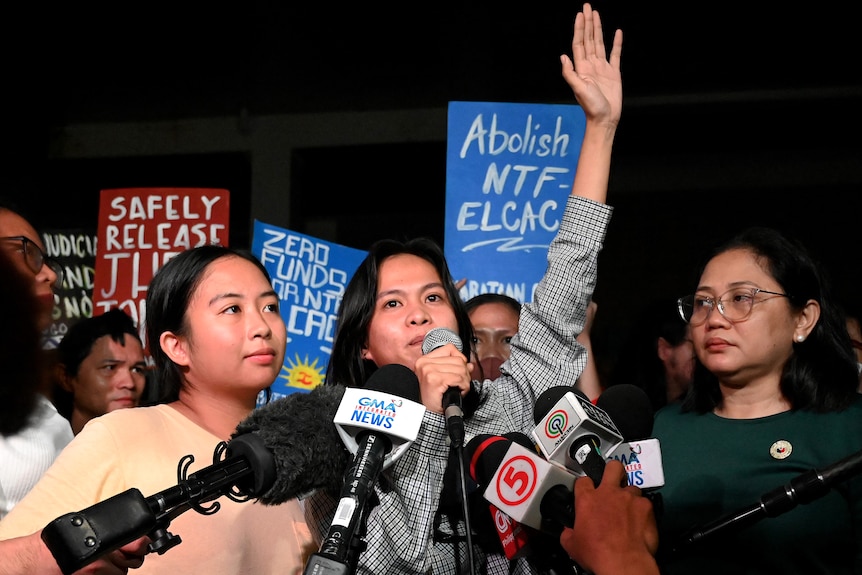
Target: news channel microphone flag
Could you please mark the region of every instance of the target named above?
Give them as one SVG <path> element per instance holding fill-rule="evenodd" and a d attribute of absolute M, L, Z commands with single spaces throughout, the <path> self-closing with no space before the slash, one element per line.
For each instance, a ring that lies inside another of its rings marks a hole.
<path fill-rule="evenodd" d="M 448 108 L 447 161 L 444 251 L 455 279 L 468 279 L 460 294 L 464 300 L 482 293 L 506 293 L 522 303 L 533 301 L 532 295 L 545 270 L 547 250 L 557 231 L 566 202 L 570 194 L 585 129 L 585 116 L 579 105 L 566 105 L 452 101 Z"/>
<path fill-rule="evenodd" d="M 252 251 L 269 271 L 274 289 L 280 301 L 280 309 L 287 328 L 287 348 L 283 367 L 272 387 L 272 399 L 298 392 L 308 392 L 323 382 L 330 357 L 339 304 L 347 284 L 367 252 L 317 238 L 254 220 Z"/>

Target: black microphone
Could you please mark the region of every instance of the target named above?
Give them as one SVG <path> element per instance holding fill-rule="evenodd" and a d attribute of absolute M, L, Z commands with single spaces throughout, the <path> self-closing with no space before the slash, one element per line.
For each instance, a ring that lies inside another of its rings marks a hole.
<path fill-rule="evenodd" d="M 456 387 L 450 387 L 443 395 L 442 402 L 449 436 L 454 446 L 460 447 L 464 446 L 465 432 L 463 417 L 462 401 L 460 389 Z M 459 335 L 444 327 L 438 327 L 427 332 L 423 340 L 422 349 L 423 355 L 428 353 L 448 343 L 452 343 L 459 351 L 463 352 L 463 345 Z"/>
<path fill-rule="evenodd" d="M 693 544 L 717 533 L 733 529 L 738 530 L 749 526 L 766 517 L 775 517 L 793 509 L 799 504 L 807 504 L 827 494 L 832 486 L 853 477 L 862 471 L 862 451 L 858 451 L 822 469 L 813 469 L 799 475 L 788 482 L 763 494 L 758 502 L 737 512 L 726 515 L 701 527 L 692 529 L 681 538 L 674 549 L 680 546 Z"/>
<path fill-rule="evenodd" d="M 606 462 L 605 455 L 611 452 L 624 440 L 610 416 L 603 409 L 593 404 L 581 391 L 569 386 L 556 386 L 548 389 L 538 397 L 534 406 L 534 420 L 537 424 L 532 433 L 533 438 L 548 461 L 561 466 L 579 475 L 588 475 L 597 486 L 600 482 Z"/>
<path fill-rule="evenodd" d="M 577 477 L 565 469 L 544 459 L 532 448 L 524 447 L 524 443 L 533 444 L 529 439 L 516 441 L 507 437 L 481 434 L 470 440 L 465 448 L 465 459 L 469 463 L 470 475 L 483 491 L 484 498 L 513 519 L 524 525 L 558 536 L 565 526 L 572 527 L 574 523 L 574 483 Z"/>
<path fill-rule="evenodd" d="M 654 418 L 651 402 L 643 389 L 631 384 L 619 384 L 608 387 L 597 399 L 596 405 L 604 410 L 616 424 L 624 439 L 620 445 L 608 454 L 608 459 L 615 459 L 620 461 L 626 469 L 629 484 L 640 488 L 646 492 L 658 489 L 664 485 L 664 477 L 660 441 L 651 437 Z M 657 495 L 652 499 L 655 504 L 661 504 Z"/>
<path fill-rule="evenodd" d="M 230 441 L 216 445 L 212 465 L 179 479 L 178 485 L 145 498 L 138 489 L 132 488 L 80 511 L 59 516 L 43 529 L 42 537 L 64 574 L 73 573 L 107 553 L 145 535 L 151 535 L 150 551 L 161 554 L 181 542 L 181 538 L 165 531 L 171 520 L 189 509 L 209 514 L 218 509 L 218 503 L 206 510 L 201 505 L 224 495 L 239 501 L 254 497 L 266 505 L 277 505 L 319 489 L 338 490 L 351 457 L 331 422 L 345 391 L 343 386 L 319 385 L 307 393 L 294 393 L 256 409 L 238 425 Z"/>
<path fill-rule="evenodd" d="M 258 436 L 273 455 L 276 471 L 273 483 L 257 497 L 263 505 L 277 505 L 296 498 L 300 498 L 318 489 L 324 489 L 335 492 L 340 489 L 344 471 L 350 463 L 351 453 L 345 446 L 336 428 L 332 423 L 346 390 L 343 385 L 317 385 L 307 393 L 293 393 L 257 408 L 244 420 L 239 423 L 232 437 L 231 443 L 248 433 Z"/>
<path fill-rule="evenodd" d="M 471 494 L 470 506 L 474 519 L 473 523 L 480 547 L 489 552 L 504 553 L 509 560 L 516 559 L 532 553 L 528 528 L 522 525 L 484 498 L 474 480 L 471 489 Z M 491 434 L 481 434 L 476 436 L 471 440 L 470 459 L 475 455 L 476 445 L 493 437 L 508 439 L 518 443 L 528 449 L 535 450 L 534 445 L 524 433 L 508 433 L 501 436 L 495 436 Z M 465 459 L 465 463 L 468 467 L 471 460 Z"/>
<path fill-rule="evenodd" d="M 409 441 L 415 440 L 422 419 L 416 420 L 416 412 L 409 407 L 422 407 L 418 380 L 413 371 L 403 365 L 391 364 L 377 368 L 363 388 L 352 388 L 345 393 L 339 412 L 348 408 L 354 415 L 354 420 L 369 425 L 357 433 L 357 450 L 354 458 L 344 475 L 339 502 L 331 524 L 318 552 L 309 557 L 304 573 L 308 574 L 337 573 L 352 573 L 362 545 L 353 538 L 364 529 L 368 500 L 378 476 L 384 466 L 385 456 L 393 449 L 393 440 L 385 431 L 389 429 L 408 429 L 412 436 Z M 379 416 L 369 419 L 368 414 Z"/>

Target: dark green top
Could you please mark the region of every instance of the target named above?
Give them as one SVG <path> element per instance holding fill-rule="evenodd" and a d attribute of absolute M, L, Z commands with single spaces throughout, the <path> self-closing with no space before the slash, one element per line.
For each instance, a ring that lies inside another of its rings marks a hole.
<path fill-rule="evenodd" d="M 810 574 L 862 573 L 862 432 L 862 395 L 847 411 L 821 414 L 805 411 L 787 412 L 768 417 L 744 420 L 727 419 L 711 414 L 680 413 L 678 404 L 657 411 L 653 434 L 661 443 L 665 485 L 660 491 L 663 510 L 657 508 L 661 542 L 660 563 L 663 573 Z M 736 517 L 744 511 L 754 522 L 740 529 L 737 521 L 708 534 L 694 544 L 679 544 L 693 527 L 700 531 L 717 520 Z M 843 458 L 857 455 L 852 458 L 847 481 L 837 482 L 828 490 L 811 471 L 828 469 Z M 814 482 L 792 497 L 776 491 L 804 474 Z M 775 510 L 767 515 L 761 512 L 760 502 Z M 811 502 L 801 502 L 808 495 L 817 495 Z M 786 502 L 787 511 L 774 506 Z"/>

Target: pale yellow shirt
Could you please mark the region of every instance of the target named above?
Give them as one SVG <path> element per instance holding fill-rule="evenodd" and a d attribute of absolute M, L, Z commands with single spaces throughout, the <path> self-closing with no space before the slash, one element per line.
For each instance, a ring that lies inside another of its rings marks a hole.
<path fill-rule="evenodd" d="M 178 464 L 183 455 L 193 454 L 195 458 L 188 474 L 213 464 L 213 451 L 220 440 L 167 405 L 115 410 L 91 420 L 67 447 L 32 490 L 0 523 L 0 540 L 37 531 L 59 516 L 71 511 L 79 511 L 133 487 L 147 497 L 176 485 Z M 189 510 L 171 521 L 169 531 L 183 540 L 163 554 L 148 554 L 142 567 L 134 571 L 136 575 L 196 573 L 211 575 L 270 575 L 301 574 L 309 554 L 316 551 L 298 501 L 292 500 L 279 506 L 265 506 L 252 500 L 239 503 L 220 497 L 221 509 L 213 515 L 205 515 Z"/>

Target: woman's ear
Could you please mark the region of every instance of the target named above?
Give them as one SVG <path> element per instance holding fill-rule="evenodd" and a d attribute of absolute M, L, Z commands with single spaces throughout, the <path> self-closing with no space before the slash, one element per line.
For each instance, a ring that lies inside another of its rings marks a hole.
<path fill-rule="evenodd" d="M 813 299 L 809 299 L 806 303 L 802 310 L 798 315 L 797 324 L 794 334 L 797 341 L 804 341 L 813 330 L 819 320 L 821 310 L 819 302 Z M 802 340 L 798 339 L 802 336 Z"/>
<path fill-rule="evenodd" d="M 184 367 L 189 365 L 189 357 L 186 340 L 177 336 L 172 332 L 168 331 L 162 333 L 159 339 L 161 349 L 167 355 L 170 360 L 176 364 Z"/>

